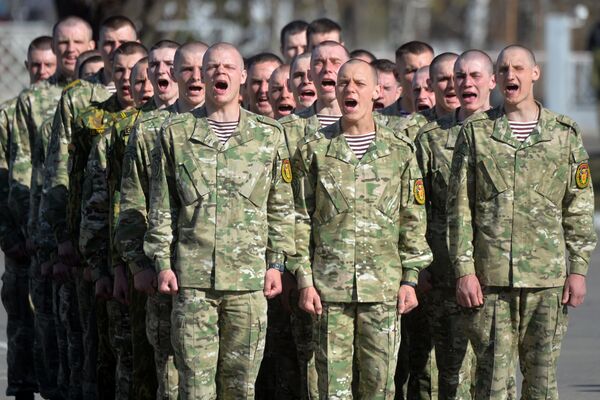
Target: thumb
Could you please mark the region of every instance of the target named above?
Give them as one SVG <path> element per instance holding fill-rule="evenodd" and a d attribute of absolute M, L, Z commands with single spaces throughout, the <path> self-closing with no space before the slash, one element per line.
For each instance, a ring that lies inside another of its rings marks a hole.
<path fill-rule="evenodd" d="M 322 305 L 320 299 L 321 298 L 317 295 L 315 295 L 314 300 L 314 305 L 315 311 L 317 315 L 321 315 L 322 313 Z"/>
<path fill-rule="evenodd" d="M 563 288 L 562 300 L 562 304 L 567 304 L 569 301 L 570 296 L 570 292 L 568 284 L 566 284 Z"/>
<path fill-rule="evenodd" d="M 171 294 L 176 294 L 178 291 L 178 287 L 177 278 L 175 277 L 174 276 L 171 280 Z"/>

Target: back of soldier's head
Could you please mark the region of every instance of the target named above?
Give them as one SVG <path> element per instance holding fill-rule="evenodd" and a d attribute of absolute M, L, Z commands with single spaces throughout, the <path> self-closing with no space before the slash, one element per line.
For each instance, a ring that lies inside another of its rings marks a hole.
<path fill-rule="evenodd" d="M 417 55 L 425 53 L 430 53 L 432 56 L 434 53 L 433 48 L 428 44 L 424 42 L 420 41 L 410 41 L 403 44 L 396 50 L 395 55 L 397 60 L 401 58 L 407 54 L 413 54 Z"/>
<path fill-rule="evenodd" d="M 100 37 L 107 31 L 115 31 L 125 29 L 129 30 L 135 34 L 135 38 L 131 40 L 137 39 L 137 30 L 135 25 L 133 21 L 125 16 L 120 15 L 109 17 L 102 21 L 100 25 Z"/>
<path fill-rule="evenodd" d="M 331 19 L 325 18 L 319 18 L 310 23 L 307 29 L 307 42 L 308 50 L 310 50 L 320 43 L 327 40 L 335 41 L 343 44 L 341 31 L 342 30 L 341 26 Z"/>
<path fill-rule="evenodd" d="M 360 59 L 366 62 L 371 63 L 376 60 L 376 59 L 375 55 L 367 50 L 363 49 L 356 49 L 350 52 L 350 58 L 355 59 Z"/>

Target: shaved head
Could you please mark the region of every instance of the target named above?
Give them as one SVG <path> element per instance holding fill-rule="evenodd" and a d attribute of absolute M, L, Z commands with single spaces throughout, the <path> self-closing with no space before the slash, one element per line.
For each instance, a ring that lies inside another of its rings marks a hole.
<path fill-rule="evenodd" d="M 203 42 L 197 41 L 193 42 L 186 43 L 177 48 L 174 57 L 174 69 L 178 70 L 181 64 L 184 55 L 191 53 L 205 54 L 209 46 Z"/>
<path fill-rule="evenodd" d="M 446 62 L 450 62 L 454 63 L 458 57 L 458 54 L 450 52 L 446 52 L 446 53 L 439 54 L 438 56 L 434 57 L 429 66 L 429 72 L 431 77 L 435 76 L 437 73 L 438 66 Z"/>
<path fill-rule="evenodd" d="M 528 48 L 524 46 L 516 44 L 511 44 L 503 49 L 499 54 L 497 60 L 498 65 L 502 59 L 507 51 L 518 50 L 522 51 L 526 54 L 528 59 L 531 62 L 530 66 L 536 66 L 537 64 L 534 53 Z"/>
<path fill-rule="evenodd" d="M 59 20 L 54 26 L 52 31 L 53 33 L 53 38 L 56 39 L 57 32 L 60 28 L 69 27 L 73 27 L 79 25 L 81 25 L 87 33 L 86 40 L 93 40 L 93 33 L 91 25 L 88 22 L 81 18 L 76 16 L 68 16 L 63 19 Z"/>
<path fill-rule="evenodd" d="M 342 74 L 345 70 L 347 68 L 354 65 L 361 66 L 369 71 L 369 75 L 370 75 L 372 79 L 372 83 L 377 84 L 378 82 L 378 77 L 377 70 L 369 63 L 360 59 L 351 59 L 343 64 L 338 73 L 338 76 Z"/>
<path fill-rule="evenodd" d="M 456 61 L 455 65 L 457 65 L 461 62 L 467 62 L 474 60 L 478 60 L 482 62 L 486 72 L 493 74 L 494 72 L 494 67 L 493 62 L 489 55 L 483 51 L 475 49 L 471 49 L 464 52 L 460 55 Z"/>
<path fill-rule="evenodd" d="M 341 48 L 345 52 L 347 60 L 348 59 L 350 59 L 350 54 L 346 48 L 346 47 L 339 43 L 334 41 L 328 40 L 323 42 L 322 42 L 316 46 L 312 49 L 312 57 L 316 54 L 319 49 L 330 47 L 337 47 Z"/>
<path fill-rule="evenodd" d="M 213 52 L 220 51 L 230 51 L 235 54 L 235 58 L 238 63 L 238 66 L 244 71 L 244 62 L 243 57 L 237 48 L 232 44 L 225 42 L 220 42 L 213 45 L 209 47 L 204 56 L 203 64 L 205 64 L 206 60 Z"/>

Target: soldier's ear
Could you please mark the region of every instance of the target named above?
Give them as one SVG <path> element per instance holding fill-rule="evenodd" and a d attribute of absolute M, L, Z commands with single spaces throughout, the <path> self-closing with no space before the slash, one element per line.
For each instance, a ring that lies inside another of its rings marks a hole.
<path fill-rule="evenodd" d="M 247 77 L 247 73 L 246 69 L 243 69 L 241 73 L 241 79 L 240 83 L 243 84 L 247 83 L 246 82 Z"/>
<path fill-rule="evenodd" d="M 539 65 L 536 64 L 533 68 L 532 73 L 532 78 L 533 82 L 535 82 L 539 79 L 541 75 L 541 71 Z"/>
<path fill-rule="evenodd" d="M 374 86 L 373 95 L 372 99 L 374 103 L 381 95 L 382 91 L 382 86 L 378 84 Z"/>

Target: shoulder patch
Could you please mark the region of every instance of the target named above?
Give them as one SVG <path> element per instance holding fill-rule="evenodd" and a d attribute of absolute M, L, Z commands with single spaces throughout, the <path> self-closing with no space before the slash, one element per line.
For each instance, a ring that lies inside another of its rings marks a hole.
<path fill-rule="evenodd" d="M 569 117 L 565 115 L 558 115 L 556 118 L 557 122 L 568 127 L 572 128 L 573 130 L 577 130 L 579 129 L 578 125 L 574 120 Z"/>
<path fill-rule="evenodd" d="M 590 181 L 590 172 L 589 165 L 587 162 L 583 162 L 578 165 L 575 178 L 577 187 L 580 189 L 588 188 Z"/>
<path fill-rule="evenodd" d="M 80 85 L 82 84 L 82 81 L 80 79 L 76 79 L 78 80 L 75 80 L 66 85 L 63 89 L 63 93 L 64 93 L 70 89 Z"/>

